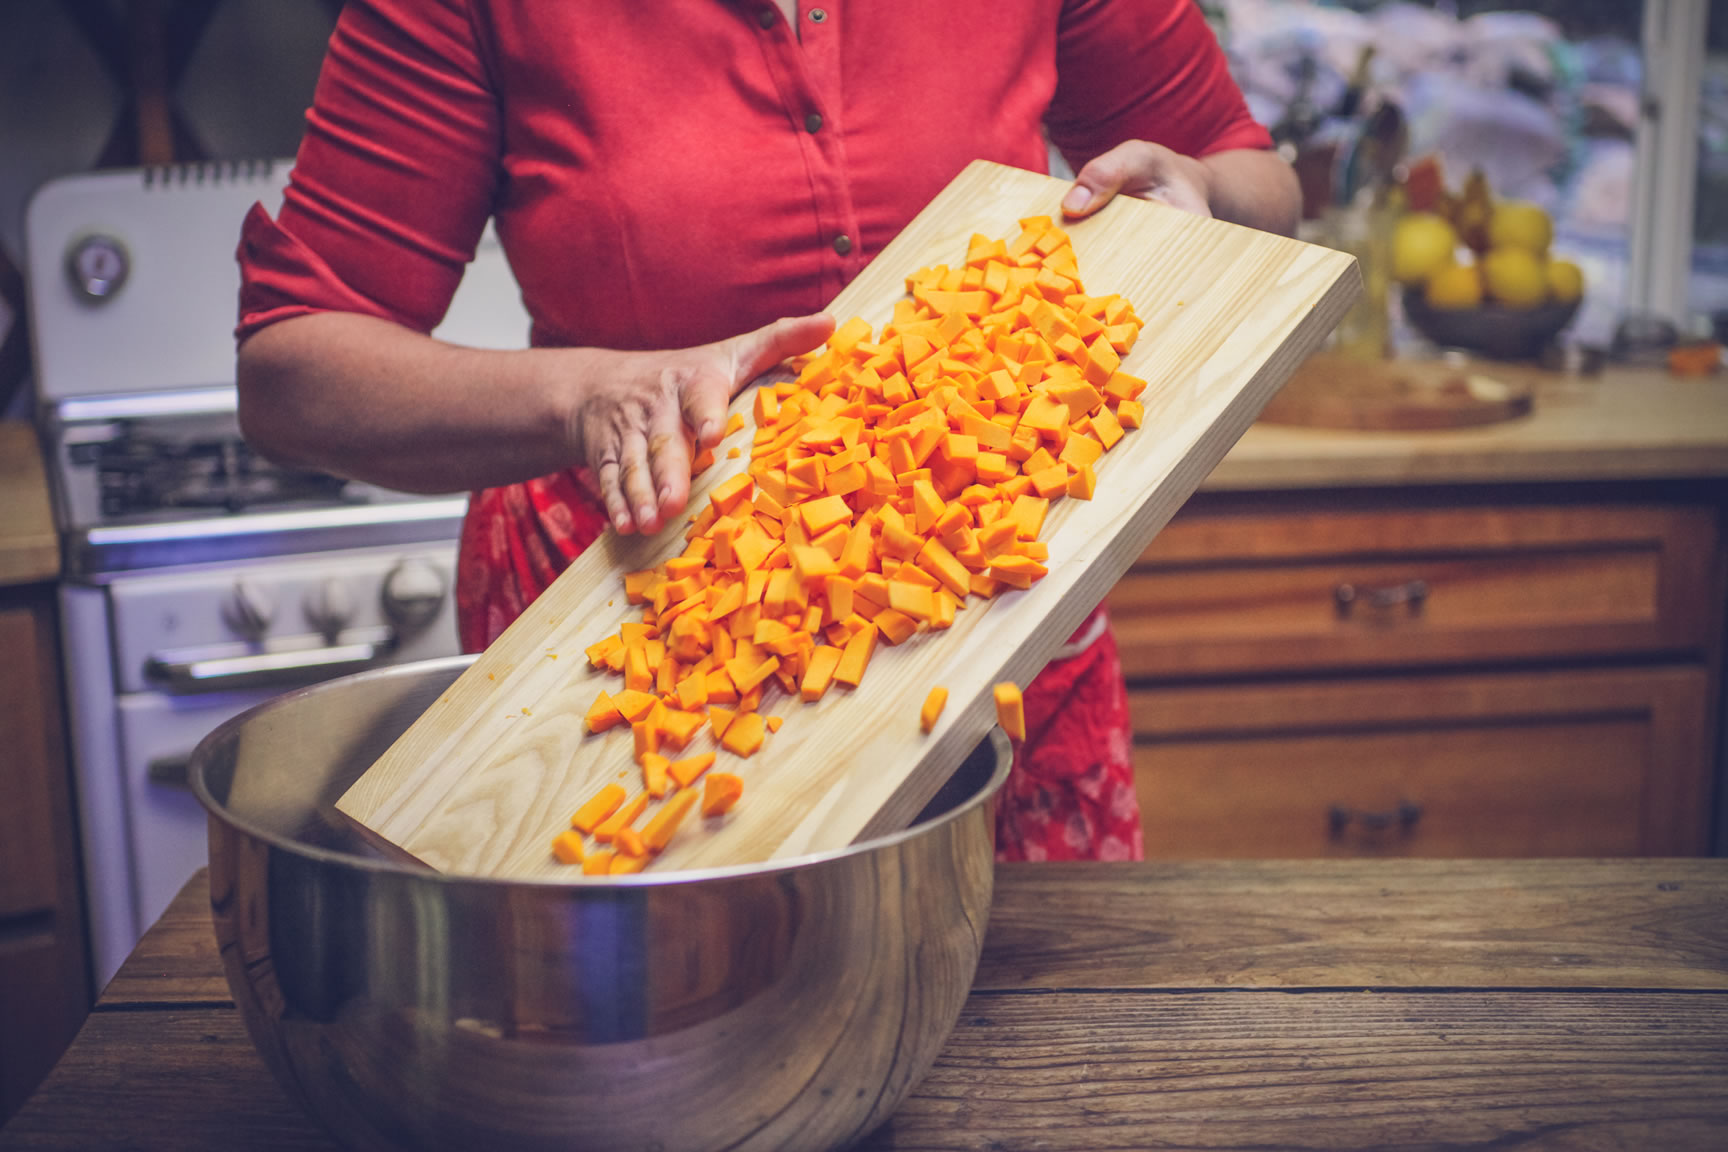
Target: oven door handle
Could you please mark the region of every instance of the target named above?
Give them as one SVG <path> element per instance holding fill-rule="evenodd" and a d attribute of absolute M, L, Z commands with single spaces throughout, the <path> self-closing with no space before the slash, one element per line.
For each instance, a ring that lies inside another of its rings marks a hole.
<path fill-rule="evenodd" d="M 305 646 L 289 644 L 260 651 L 235 653 L 230 649 L 181 650 L 153 655 L 145 663 L 145 677 L 173 692 L 191 693 L 252 688 L 290 687 L 369 668 L 393 653 L 399 643 L 393 629 L 386 627 L 351 629 L 337 638 L 340 642 Z"/>

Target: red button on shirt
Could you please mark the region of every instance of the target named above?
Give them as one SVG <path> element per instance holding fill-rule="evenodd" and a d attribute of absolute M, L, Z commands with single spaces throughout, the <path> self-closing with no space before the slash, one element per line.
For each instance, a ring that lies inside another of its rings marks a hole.
<path fill-rule="evenodd" d="M 440 321 L 488 217 L 493 217 L 533 322 L 532 343 L 646 349 L 700 344 L 822 308 L 966 163 L 978 158 L 1044 171 L 1045 129 L 1075 167 L 1124 139 L 1152 139 L 1189 154 L 1271 144 L 1228 77 L 1222 54 L 1192 0 L 978 0 L 831 2 L 792 29 L 773 7 L 722 0 L 534 0 L 348 0 L 333 38 L 279 218 L 255 208 L 244 224 L 240 337 L 283 318 L 323 310 L 361 311 L 428 332 Z M 465 646 L 487 644 L 606 524 L 568 473 L 476 494 L 464 533 L 458 597 Z M 1139 854 L 1122 708 L 1094 718 L 1115 726 L 1108 739 L 1069 737 L 1067 752 L 1022 756 L 1022 763 L 1063 761 L 1070 797 L 1037 785 L 1037 825 L 1052 843 L 1020 855 Z M 1071 668 L 1059 696 L 1122 692 L 1113 650 L 1077 681 Z"/>

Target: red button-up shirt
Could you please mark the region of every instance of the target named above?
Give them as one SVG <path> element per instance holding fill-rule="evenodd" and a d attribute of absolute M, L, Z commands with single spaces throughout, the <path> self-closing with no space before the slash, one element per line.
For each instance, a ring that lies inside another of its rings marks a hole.
<path fill-rule="evenodd" d="M 534 319 L 533 342 L 633 349 L 685 346 L 733 335 L 780 317 L 818 311 L 968 162 L 979 157 L 1043 172 L 1047 154 L 1041 124 L 1075 166 L 1126 138 L 1152 139 L 1189 154 L 1269 144 L 1229 79 L 1221 52 L 1192 0 L 833 0 L 801 8 L 797 34 L 770 3 L 715 0 L 350 0 L 333 39 L 279 220 L 257 214 L 246 224 L 241 334 L 297 312 L 335 308 L 376 314 L 426 332 L 439 321 L 490 214 Z"/>
<path fill-rule="evenodd" d="M 753 329 L 778 317 L 819 311 L 966 164 L 977 157 L 1042 172 L 1048 163 L 1045 130 L 1075 168 L 1124 139 L 1150 139 L 1191 155 L 1271 144 L 1228 76 L 1223 55 L 1192 0 L 826 0 L 798 6 L 796 29 L 766 0 L 348 0 L 332 41 L 279 218 L 255 208 L 242 234 L 241 337 L 282 318 L 328 309 L 370 313 L 427 332 L 439 323 L 488 217 L 492 217 L 533 321 L 532 343 L 638 349 L 691 346 Z M 1009 856 L 1140 855 L 1120 670 L 1107 643 L 1037 681 L 1027 695 L 1029 736 L 1002 815 Z M 464 533 L 457 597 L 465 647 L 484 647 L 606 526 L 604 516 L 567 473 L 475 494 Z"/>

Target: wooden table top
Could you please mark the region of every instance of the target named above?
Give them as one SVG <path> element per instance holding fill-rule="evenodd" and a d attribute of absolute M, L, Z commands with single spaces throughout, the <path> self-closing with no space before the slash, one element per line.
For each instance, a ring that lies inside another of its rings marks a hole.
<path fill-rule="evenodd" d="M 1318 861 L 1003 866 L 975 989 L 941 1058 L 897 1114 L 864 1149 L 1326 1149 L 1717 1150 L 1728 1147 L 1728 860 Z M 201 873 L 154 927 L 108 988 L 69 1053 L 0 1137 L 0 1149 L 321 1150 L 337 1146 L 278 1090 L 250 1045 L 219 970 Z"/>

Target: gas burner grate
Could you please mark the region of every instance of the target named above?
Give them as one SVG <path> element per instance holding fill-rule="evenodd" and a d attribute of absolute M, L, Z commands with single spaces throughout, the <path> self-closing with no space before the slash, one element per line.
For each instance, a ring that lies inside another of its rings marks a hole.
<path fill-rule="evenodd" d="M 242 440 L 231 438 L 169 442 L 124 434 L 111 441 L 75 446 L 74 461 L 94 468 L 98 479 L 101 509 L 104 517 L 119 518 L 172 510 L 228 511 L 233 512 L 299 504 L 331 505 L 351 502 L 348 481 L 314 470 L 283 468 L 258 457 Z"/>

